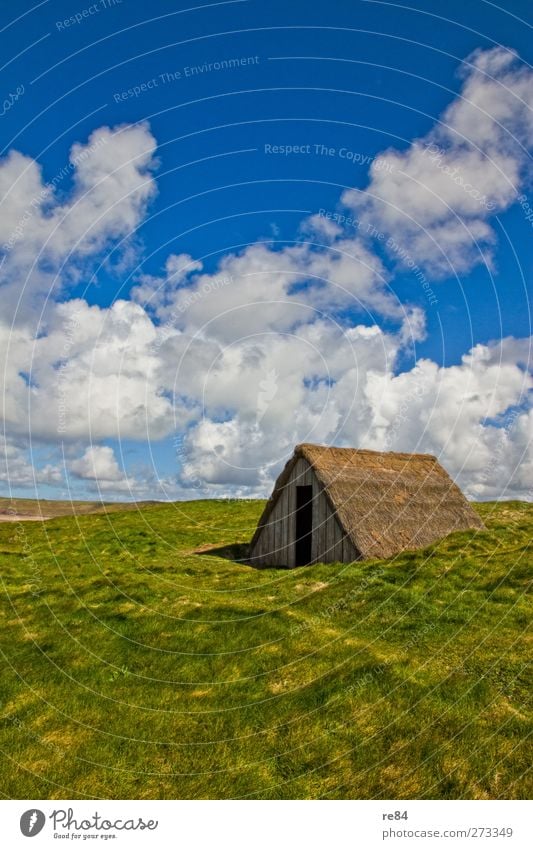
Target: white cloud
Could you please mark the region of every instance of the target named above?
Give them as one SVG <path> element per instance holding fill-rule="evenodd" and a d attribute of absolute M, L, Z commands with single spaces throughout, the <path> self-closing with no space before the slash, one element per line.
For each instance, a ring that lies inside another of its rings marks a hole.
<path fill-rule="evenodd" d="M 136 299 L 150 310 L 162 324 L 165 337 L 175 337 L 182 333 L 227 343 L 241 336 L 270 331 L 279 333 L 291 332 L 300 325 L 310 324 L 328 315 L 342 316 L 346 312 L 357 313 L 371 321 L 384 316 L 398 321 L 407 320 L 413 310 L 401 305 L 389 287 L 389 277 L 380 260 L 359 240 L 339 239 L 333 246 L 318 250 L 308 243 L 296 244 L 276 251 L 263 242 L 253 244 L 240 253 L 225 255 L 214 273 L 199 273 L 188 257 L 172 257 L 172 267 L 179 264 L 180 270 L 177 280 L 175 270 L 168 269 L 165 277 L 147 279 L 133 292 Z M 184 344 L 184 340 L 177 340 L 176 345 Z"/>
<path fill-rule="evenodd" d="M 63 481 L 63 475 L 59 464 L 47 463 L 38 468 L 31 461 L 27 444 L 4 436 L 0 436 L 0 480 L 8 484 L 9 491 L 21 487 L 25 488 L 44 484 L 55 486 L 60 485 Z"/>
<path fill-rule="evenodd" d="M 369 185 L 365 191 L 347 190 L 343 196 L 343 202 L 358 213 L 360 220 L 408 247 L 418 263 L 434 274 L 451 275 L 464 273 L 479 262 L 491 263 L 495 234 L 486 219 L 508 208 L 515 200 L 528 163 L 533 124 L 533 71 L 519 63 L 515 54 L 501 47 L 489 51 L 477 51 L 465 61 L 463 69 L 464 85 L 460 94 L 445 111 L 439 122 L 424 138 L 417 140 L 405 151 L 387 150 L 375 159 L 371 167 Z"/>
<path fill-rule="evenodd" d="M 110 448 L 96 443 L 110 437 L 149 441 L 188 428 L 180 458 L 183 464 L 182 484 L 188 495 L 237 493 L 264 494 L 296 442 L 305 441 L 435 453 L 471 494 L 489 498 L 509 486 L 509 493 L 529 493 L 525 470 L 530 468 L 531 419 L 526 407 L 531 381 L 524 367 L 529 360 L 530 340 L 506 339 L 495 345 L 477 345 L 458 365 L 442 367 L 425 358 L 410 370 L 397 373 L 398 356 L 409 342 L 406 322 L 395 333 L 374 325 L 343 326 L 323 316 L 299 323 L 290 331 L 274 332 L 266 315 L 264 329 L 223 341 L 182 330 L 166 339 L 138 304 L 118 302 L 106 310 L 75 301 L 60 306 L 46 336 L 34 341 L 15 335 L 8 360 L 12 382 L 6 395 L 6 419 L 12 433 L 29 433 L 43 443 L 89 439 L 92 448 L 70 462 L 70 472 L 97 490 L 140 497 L 177 496 L 176 481 L 160 484 L 156 477 L 122 472 Z M 33 482 L 32 469 L 18 456 L 7 477 L 29 485 Z M 18 374 L 30 354 L 34 360 L 31 380 Z M 76 332 L 64 334 L 74 316 Z M 66 337 L 70 340 L 68 353 L 62 352 Z"/>
<path fill-rule="evenodd" d="M 531 468 L 531 418 L 526 406 L 532 379 L 520 365 L 530 341 L 507 339 L 493 346 L 477 345 L 458 366 L 440 367 L 430 360 L 420 360 L 413 369 L 397 374 L 394 368 L 398 342 L 374 328 L 353 328 L 349 340 L 355 355 L 355 362 L 346 357 L 347 340 L 314 326 L 331 382 L 327 382 L 314 361 L 296 344 L 286 345 L 281 355 L 275 343 L 255 361 L 226 363 L 212 376 L 214 389 L 205 391 L 205 417 L 190 431 L 186 475 L 194 480 L 204 480 L 219 487 L 248 485 L 266 491 L 296 442 L 306 441 L 389 450 L 419 451 L 437 454 L 447 468 L 473 496 L 477 491 L 486 496 L 509 490 L 531 496 L 525 473 L 516 469 L 516 458 L 520 452 L 524 470 Z M 261 372 L 265 376 L 273 368 L 280 388 L 258 425 L 254 412 Z M 217 399 L 220 405 L 229 398 L 233 412 L 223 421 L 216 421 L 222 407 L 208 405 Z M 505 445 L 497 464 L 493 464 L 494 447 L 504 439 Z M 506 428 L 509 411 L 516 407 L 512 428 Z"/>
<path fill-rule="evenodd" d="M 360 220 L 393 237 L 406 251 L 392 250 L 389 263 L 378 257 L 370 241 L 355 228 L 351 237 L 336 223 L 316 214 L 304 221 L 300 232 L 307 239 L 277 250 L 262 241 L 224 257 L 213 272 L 187 254 L 170 255 L 161 275 L 141 275 L 129 301 L 116 301 L 109 309 L 90 305 L 80 299 L 52 303 L 37 331 L 29 300 L 12 328 L 9 313 L 0 327 L 0 347 L 5 363 L 1 411 L 9 438 L 3 449 L 6 479 L 23 486 L 39 481 L 60 486 L 62 478 L 58 461 L 34 469 L 26 452 L 28 436 L 41 445 L 65 445 L 71 482 L 123 497 L 226 493 L 265 494 L 296 442 L 304 441 L 436 453 L 472 496 L 493 498 L 502 492 L 529 497 L 531 415 L 527 408 L 529 340 L 505 339 L 497 344 L 475 346 L 458 365 L 441 367 L 427 358 L 399 373 L 402 354 L 426 334 L 424 311 L 414 303 L 400 303 L 393 290 L 391 265 L 416 263 L 435 274 L 466 271 L 483 256 L 489 261 L 495 238 L 487 218 L 512 203 L 524 164 L 522 145 L 528 140 L 529 71 L 520 68 L 512 55 L 500 49 L 471 56 L 461 95 L 450 105 L 433 131 L 403 152 L 388 150 L 373 162 L 367 192 L 345 192 L 344 201 L 355 209 Z M 73 145 L 70 158 L 73 188 L 65 193 L 60 183 L 34 204 L 45 183 L 36 162 L 13 151 L 0 164 L 0 187 L 5 193 L 0 244 L 7 246 L 0 275 L 8 305 L 27 287 L 39 304 L 56 276 L 60 290 L 125 237 L 125 252 L 154 192 L 155 141 L 146 125 L 97 130 L 85 145 Z M 99 443 L 107 439 L 158 440 L 177 432 L 185 435 L 180 453 L 183 493 L 171 473 L 161 482 L 154 471 L 122 470 L 111 447 Z M 479 183 L 486 197 L 483 203 L 474 191 Z M 20 237 L 13 235 L 24 218 Z"/>
<path fill-rule="evenodd" d="M 137 499 L 144 489 L 143 481 L 127 475 L 119 465 L 112 447 L 104 445 L 89 445 L 80 458 L 70 460 L 67 465 L 71 478 L 77 479 L 87 483 L 91 492 L 119 494 L 126 495 Z M 153 493 L 155 481 L 151 481 Z"/>
<path fill-rule="evenodd" d="M 145 274 L 141 275 L 138 283 L 131 290 L 130 294 L 131 298 L 147 307 L 160 315 L 172 304 L 172 299 L 178 289 L 188 284 L 191 276 L 203 268 L 202 262 L 194 260 L 189 254 L 172 254 L 166 259 L 164 276 L 160 277 Z"/>
<path fill-rule="evenodd" d="M 6 366 L 2 399 L 2 415 L 11 431 L 26 434 L 42 440 L 104 439 L 108 437 L 157 439 L 169 433 L 173 426 L 172 405 L 155 378 L 161 364 L 154 345 L 158 332 L 142 308 L 132 302 L 116 301 L 111 308 L 89 307 L 84 300 L 72 300 L 57 306 L 49 315 L 48 332 L 36 339 L 21 328 L 10 329 L 0 325 L 0 347 L 4 349 Z"/>
<path fill-rule="evenodd" d="M 88 447 L 82 457 L 75 460 L 70 461 L 69 468 L 74 475 L 85 480 L 91 480 L 116 483 L 125 479 L 125 474 L 120 468 L 111 447 L 94 445 Z"/>
<path fill-rule="evenodd" d="M 491 460 L 494 441 L 505 433 L 505 414 L 510 408 L 517 407 L 516 420 L 528 421 L 527 399 L 533 384 L 529 374 L 509 357 L 509 351 L 518 346 L 518 340 L 510 338 L 493 345 L 478 345 L 463 357 L 460 366 L 440 367 L 428 360 L 420 360 L 415 369 L 396 375 L 376 375 L 366 388 L 372 414 L 367 442 L 369 447 L 405 450 L 420 450 L 439 455 L 448 469 L 460 475 L 463 483 L 479 481 L 486 474 Z M 501 487 L 506 483 L 505 475 L 496 478 L 495 469 L 489 469 L 488 478 Z M 507 435 L 512 442 L 518 437 L 517 429 Z M 524 339 L 521 344 L 524 352 L 528 345 Z"/>
<path fill-rule="evenodd" d="M 111 245 L 116 246 L 119 240 L 135 232 L 157 187 L 153 178 L 155 141 L 146 124 L 133 126 L 103 127 L 93 132 L 86 144 L 74 144 L 70 152 L 69 163 L 54 175 L 45 178 L 37 161 L 14 150 L 0 160 L 0 291 L 3 302 L 5 320 L 27 321 L 36 305 L 35 299 L 52 290 L 56 299 L 67 283 L 77 277 L 89 257 L 94 257 Z"/>

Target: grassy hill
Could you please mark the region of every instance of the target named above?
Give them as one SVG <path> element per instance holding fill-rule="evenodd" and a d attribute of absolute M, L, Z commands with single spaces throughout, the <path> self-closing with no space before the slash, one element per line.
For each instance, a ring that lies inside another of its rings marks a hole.
<path fill-rule="evenodd" d="M 484 533 L 456 533 L 438 545 L 388 561 L 314 566 L 296 570 L 257 570 L 222 557 L 224 547 L 249 541 L 263 502 L 208 502 L 148 505 L 66 516 L 45 522 L 3 522 L 0 526 L 0 572 L 2 579 L 0 646 L 4 660 L 0 674 L 1 794 L 16 798 L 303 798 L 522 798 L 531 794 L 527 737 L 531 730 L 530 690 L 526 667 L 531 607 L 526 594 L 530 583 L 533 506 L 517 502 L 476 505 L 488 528 Z"/>
<path fill-rule="evenodd" d="M 138 510 L 158 502 L 132 502 L 124 503 L 96 501 L 76 501 L 44 500 L 0 497 L 0 519 L 18 517 L 36 519 L 41 518 L 48 519 L 62 516 L 81 515 L 113 512 L 117 511 Z"/>

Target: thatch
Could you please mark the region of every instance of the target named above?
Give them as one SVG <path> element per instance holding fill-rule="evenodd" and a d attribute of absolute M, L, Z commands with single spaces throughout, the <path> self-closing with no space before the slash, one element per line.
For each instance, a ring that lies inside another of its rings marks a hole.
<path fill-rule="evenodd" d="M 424 547 L 456 530 L 482 529 L 484 524 L 435 457 L 427 454 L 387 453 L 352 448 L 334 448 L 302 443 L 296 447 L 293 455 L 276 481 L 275 487 L 261 518 L 251 544 L 252 549 L 268 519 L 281 490 L 289 478 L 295 462 L 302 456 L 309 463 L 342 529 L 349 537 L 362 558 L 385 558 L 393 556 L 403 550 Z"/>

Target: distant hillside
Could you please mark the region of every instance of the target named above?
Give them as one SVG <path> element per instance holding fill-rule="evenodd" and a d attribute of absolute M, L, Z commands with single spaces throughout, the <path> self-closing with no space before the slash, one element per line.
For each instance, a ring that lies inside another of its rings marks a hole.
<path fill-rule="evenodd" d="M 0 497 L 0 518 L 19 517 L 48 519 L 63 516 L 113 512 L 119 511 L 136 510 L 158 503 L 154 501 L 132 502 L 75 501 L 63 501 L 14 498 Z"/>

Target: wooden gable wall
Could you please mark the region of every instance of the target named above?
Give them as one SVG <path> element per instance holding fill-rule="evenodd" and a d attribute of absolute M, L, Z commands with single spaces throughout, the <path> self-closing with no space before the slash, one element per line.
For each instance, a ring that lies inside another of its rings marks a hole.
<path fill-rule="evenodd" d="M 317 480 L 313 469 L 305 459 L 300 457 L 296 462 L 286 483 L 280 492 L 266 524 L 261 531 L 251 554 L 255 564 L 267 566 L 286 566 L 292 569 L 295 565 L 296 486 L 310 485 L 313 489 L 313 517 L 312 562 L 352 562 L 359 557 L 350 539 L 343 532 Z"/>

